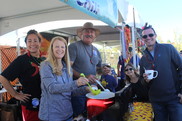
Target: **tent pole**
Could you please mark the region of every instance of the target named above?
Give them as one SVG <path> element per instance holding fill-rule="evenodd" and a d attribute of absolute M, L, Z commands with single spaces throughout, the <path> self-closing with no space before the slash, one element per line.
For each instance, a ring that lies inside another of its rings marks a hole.
<path fill-rule="evenodd" d="M 133 58 L 133 64 L 136 69 L 136 58 L 135 45 L 135 40 L 134 27 L 132 27 L 132 44 L 133 52 L 132 50 Z"/>
<path fill-rule="evenodd" d="M 16 50 L 18 57 L 20 54 L 20 39 L 18 35 L 18 30 L 16 30 L 16 34 L 18 39 L 17 40 L 17 45 Z"/>
<path fill-rule="evenodd" d="M 2 71 L 2 54 L 0 49 L 0 74 Z"/>
<path fill-rule="evenodd" d="M 136 57 L 135 44 L 135 30 L 136 26 L 135 25 L 135 15 L 134 6 L 133 9 L 133 20 L 132 33 L 132 44 L 133 52 L 132 50 L 133 58 L 133 64 L 136 69 Z"/>

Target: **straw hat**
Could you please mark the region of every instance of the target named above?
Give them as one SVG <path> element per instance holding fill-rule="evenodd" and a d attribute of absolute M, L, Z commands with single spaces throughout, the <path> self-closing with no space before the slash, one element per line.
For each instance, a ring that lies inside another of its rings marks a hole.
<path fill-rule="evenodd" d="M 82 32 L 84 29 L 94 29 L 95 30 L 95 33 L 96 37 L 100 34 L 100 30 L 95 28 L 94 28 L 93 23 L 89 22 L 87 22 L 83 25 L 84 26 L 78 29 L 77 30 L 77 35 L 80 39 L 81 38 Z"/>

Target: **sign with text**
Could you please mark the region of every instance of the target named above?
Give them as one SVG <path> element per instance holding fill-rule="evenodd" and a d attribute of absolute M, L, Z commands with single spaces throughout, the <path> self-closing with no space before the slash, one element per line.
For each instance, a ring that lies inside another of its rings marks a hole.
<path fill-rule="evenodd" d="M 59 0 L 61 1 L 76 9 L 77 9 L 93 17 L 106 23 L 112 27 L 115 27 L 117 25 L 118 21 L 118 13 L 117 0 Z"/>

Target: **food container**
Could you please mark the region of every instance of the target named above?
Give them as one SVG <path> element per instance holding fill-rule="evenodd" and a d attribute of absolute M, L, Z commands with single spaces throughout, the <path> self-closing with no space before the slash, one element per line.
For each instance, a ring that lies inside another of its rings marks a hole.
<path fill-rule="evenodd" d="M 90 119 L 98 115 L 114 104 L 115 100 L 114 101 L 115 93 L 106 91 L 101 91 L 101 93 L 97 95 L 93 95 L 92 93 L 89 93 L 86 95 L 87 99 L 87 113 L 88 119 Z"/>

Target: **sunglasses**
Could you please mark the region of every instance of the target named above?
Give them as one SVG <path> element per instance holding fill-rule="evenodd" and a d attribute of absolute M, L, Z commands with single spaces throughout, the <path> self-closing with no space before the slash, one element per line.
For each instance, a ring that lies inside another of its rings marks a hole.
<path fill-rule="evenodd" d="M 129 71 L 128 70 L 132 71 L 133 69 L 134 68 L 132 68 L 125 69 L 125 72 Z"/>
<path fill-rule="evenodd" d="M 149 37 L 153 37 L 154 35 L 152 32 L 151 34 L 145 35 L 142 36 L 143 39 L 146 39 L 149 35 Z"/>

